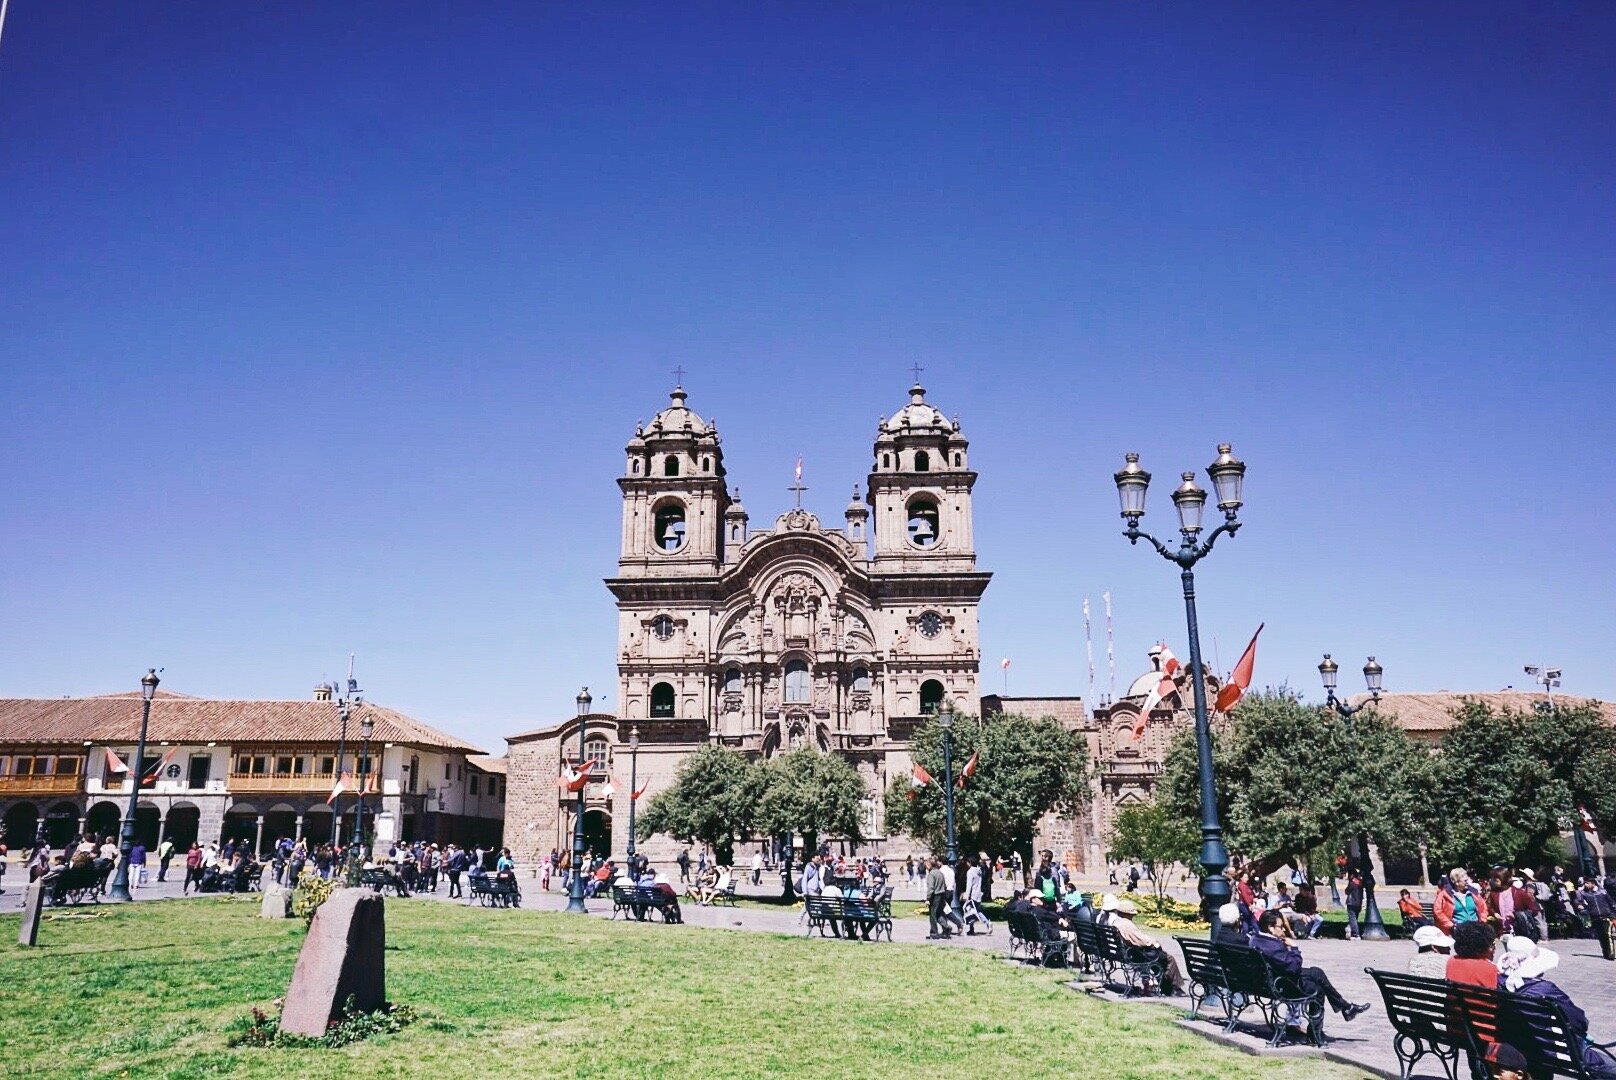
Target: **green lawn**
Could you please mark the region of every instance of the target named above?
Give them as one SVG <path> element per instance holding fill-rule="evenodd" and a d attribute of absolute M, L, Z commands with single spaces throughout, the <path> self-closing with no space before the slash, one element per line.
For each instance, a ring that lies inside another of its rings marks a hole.
<path fill-rule="evenodd" d="M 303 935 L 301 921 L 261 922 L 257 902 L 210 898 L 102 908 L 103 917 L 46 921 L 34 951 L 14 946 L 18 917 L 0 917 L 0 1069 L 7 1076 L 255 1077 L 422 1076 L 791 1076 L 850 1077 L 960 1076 L 1249 1077 L 1323 1078 L 1359 1075 L 1322 1062 L 1264 1060 L 1223 1049 L 1172 1026 L 1168 1009 L 1127 1007 L 1096 1001 L 1062 987 L 1062 973 L 1016 967 L 974 950 L 846 943 L 749 932 L 617 923 L 547 913 L 487 910 L 426 902 L 388 902 L 389 998 L 416 1006 L 426 1018 L 402 1032 L 338 1050 L 226 1048 L 226 1036 L 255 1006 L 266 1007 L 285 990 Z"/>

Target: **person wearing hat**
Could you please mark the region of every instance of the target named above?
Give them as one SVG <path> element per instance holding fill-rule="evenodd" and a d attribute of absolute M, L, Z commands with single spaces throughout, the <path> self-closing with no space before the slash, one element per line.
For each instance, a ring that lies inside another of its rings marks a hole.
<path fill-rule="evenodd" d="M 1101 897 L 1100 912 L 1095 921 L 1100 925 L 1111 925 L 1114 921 L 1119 899 L 1113 894 L 1107 893 Z"/>
<path fill-rule="evenodd" d="M 1506 1043 L 1490 1043 L 1482 1057 L 1490 1080 L 1530 1080 L 1527 1062 L 1519 1050 Z"/>
<path fill-rule="evenodd" d="M 1431 923 L 1415 929 L 1413 941 L 1417 948 L 1416 954 L 1410 958 L 1407 967 L 1407 974 L 1436 979 L 1445 979 L 1447 962 L 1454 940 Z"/>
<path fill-rule="evenodd" d="M 1111 924 L 1117 931 L 1129 948 L 1132 959 L 1158 962 L 1163 975 L 1161 988 L 1163 993 L 1177 993 L 1184 986 L 1184 979 L 1175 957 L 1163 950 L 1155 940 L 1147 935 L 1134 924 L 1133 919 L 1138 912 L 1137 905 L 1130 899 L 1116 900 Z"/>
<path fill-rule="evenodd" d="M 1589 1027 L 1588 1016 L 1558 985 L 1545 976 L 1559 966 L 1559 953 L 1542 947 L 1524 935 L 1511 935 L 1505 939 L 1498 967 L 1500 974 L 1497 988 L 1516 994 L 1538 997 L 1554 1001 L 1564 1013 L 1567 1023 L 1567 1032 L 1573 1039 L 1587 1040 Z M 1616 1077 L 1616 1059 L 1600 1047 L 1590 1044 L 1584 1047 L 1584 1067 L 1589 1075 L 1602 1078 Z"/>

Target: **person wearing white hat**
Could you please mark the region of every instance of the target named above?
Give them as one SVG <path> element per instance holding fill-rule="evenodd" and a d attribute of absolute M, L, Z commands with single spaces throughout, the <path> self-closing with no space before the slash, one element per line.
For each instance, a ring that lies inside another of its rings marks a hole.
<path fill-rule="evenodd" d="M 1416 954 L 1410 958 L 1407 967 L 1407 974 L 1436 979 L 1445 979 L 1447 962 L 1454 940 L 1435 926 L 1429 924 L 1414 930 L 1413 941 L 1417 948 Z"/>
<path fill-rule="evenodd" d="M 1134 924 L 1133 918 L 1138 912 L 1137 905 L 1130 899 L 1124 898 L 1116 902 L 1111 925 L 1116 929 L 1135 959 L 1159 961 L 1162 974 L 1161 992 L 1165 993 L 1177 993 L 1184 985 L 1184 978 L 1175 957 L 1163 949 L 1154 939 L 1147 935 Z"/>

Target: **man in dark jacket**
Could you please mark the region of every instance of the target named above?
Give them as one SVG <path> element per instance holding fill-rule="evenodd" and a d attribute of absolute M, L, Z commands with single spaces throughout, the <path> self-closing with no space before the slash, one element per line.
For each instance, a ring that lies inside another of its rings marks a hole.
<path fill-rule="evenodd" d="M 1300 950 L 1288 943 L 1285 920 L 1279 911 L 1265 911 L 1259 922 L 1259 932 L 1251 937 L 1250 944 L 1264 955 L 1269 964 L 1294 978 L 1304 991 L 1311 995 L 1322 995 L 1346 1022 L 1368 1010 L 1369 1005 L 1349 1003 L 1334 987 L 1327 974 L 1317 967 L 1304 967 Z"/>
<path fill-rule="evenodd" d="M 944 870 L 941 861 L 934 856 L 927 861 L 929 869 L 925 881 L 929 917 L 930 921 L 928 939 L 945 938 L 951 937 L 953 932 L 947 911 L 951 890 L 947 874 Z"/>

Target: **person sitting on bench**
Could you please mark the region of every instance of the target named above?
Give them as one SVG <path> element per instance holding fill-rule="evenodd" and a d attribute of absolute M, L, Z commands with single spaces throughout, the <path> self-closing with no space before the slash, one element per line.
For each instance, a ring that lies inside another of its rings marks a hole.
<path fill-rule="evenodd" d="M 1433 924 L 1431 919 L 1427 918 L 1419 902 L 1414 899 L 1410 891 L 1405 888 L 1400 891 L 1398 907 L 1404 925 L 1411 933 L 1421 927 Z"/>
<path fill-rule="evenodd" d="M 1326 973 L 1317 967 L 1304 967 L 1300 950 L 1286 941 L 1288 931 L 1282 913 L 1267 910 L 1259 920 L 1259 932 L 1251 937 L 1251 945 L 1264 954 L 1266 960 L 1274 967 L 1293 977 L 1304 992 L 1310 995 L 1322 995 L 1345 1021 L 1350 1021 L 1369 1009 L 1370 1005 L 1349 1003 L 1335 988 Z"/>
<path fill-rule="evenodd" d="M 1565 1014 L 1568 1026 L 1567 1034 L 1574 1039 L 1587 1040 L 1589 1024 L 1586 1013 L 1556 984 L 1544 976 L 1559 965 L 1559 954 L 1538 945 L 1525 935 L 1515 934 L 1506 938 L 1499 964 L 1500 974 L 1498 988 L 1512 993 L 1543 998 L 1556 1002 Z M 1616 1059 L 1597 1046 L 1589 1045 L 1584 1047 L 1584 1065 L 1592 1076 L 1601 1078 L 1616 1077 Z"/>
<path fill-rule="evenodd" d="M 1157 942 L 1138 928 L 1133 921 L 1138 912 L 1137 906 L 1131 899 L 1123 898 L 1116 903 L 1112 925 L 1127 945 L 1132 959 L 1149 961 L 1158 960 L 1163 974 L 1161 990 L 1163 994 L 1178 993 L 1186 983 L 1175 957 L 1161 948 Z M 1275 919 L 1283 922 L 1279 912 L 1272 912 Z"/>

